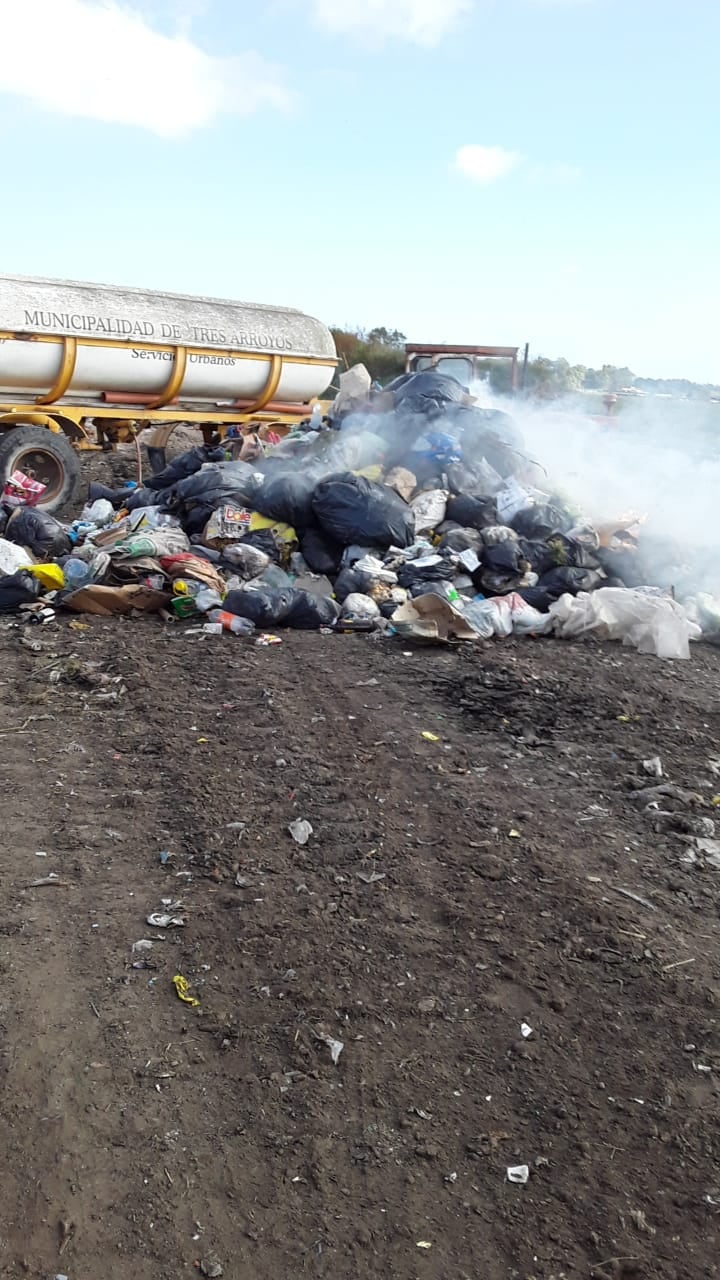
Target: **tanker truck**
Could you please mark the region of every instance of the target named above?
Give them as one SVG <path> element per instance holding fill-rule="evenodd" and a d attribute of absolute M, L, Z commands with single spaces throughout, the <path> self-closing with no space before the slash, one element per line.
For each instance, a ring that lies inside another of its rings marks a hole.
<path fill-rule="evenodd" d="M 323 323 L 293 309 L 121 287 L 0 274 L 0 481 L 18 470 L 47 486 L 39 504 L 51 512 L 72 499 L 81 476 L 78 451 L 105 448 L 136 439 L 140 431 L 152 426 L 151 444 L 162 449 L 178 422 L 198 426 L 206 443 L 218 437 L 271 427 L 283 432 L 308 415 L 331 381 L 337 362 L 333 337 Z"/>

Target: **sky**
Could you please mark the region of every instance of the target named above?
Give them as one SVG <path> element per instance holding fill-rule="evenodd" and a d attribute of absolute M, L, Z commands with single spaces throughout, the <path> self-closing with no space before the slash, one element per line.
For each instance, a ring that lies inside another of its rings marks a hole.
<path fill-rule="evenodd" d="M 636 374 L 720 382 L 717 317 L 720 294 L 720 96 L 717 89 L 720 5 L 713 0 L 409 0 L 0 0 L 0 150 L 3 166 L 0 271 L 112 283 L 295 306 L 332 324 L 400 329 L 412 341 L 530 346 L 531 352 L 591 365 L 629 365 Z"/>

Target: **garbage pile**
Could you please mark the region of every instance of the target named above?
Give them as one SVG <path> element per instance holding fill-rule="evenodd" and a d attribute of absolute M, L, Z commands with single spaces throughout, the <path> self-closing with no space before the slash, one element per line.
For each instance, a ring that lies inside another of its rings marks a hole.
<path fill-rule="evenodd" d="M 520 635 L 595 636 L 616 639 L 662 657 L 688 658 L 690 640 L 720 634 L 720 611 L 708 596 L 680 605 L 671 595 L 643 580 L 639 533 L 628 520 L 596 529 L 546 487 L 508 414 L 478 408 L 457 380 L 429 371 L 401 377 L 383 389 L 339 399 L 324 421 L 319 414 L 250 461 L 229 458 L 224 447 L 190 449 L 143 483 L 115 491 L 93 483 L 82 516 L 67 526 L 33 505 L 38 498 L 15 476 L 0 505 L 0 611 L 50 616 L 58 608 L 107 616 L 139 610 L 192 621 L 213 635 L 225 630 L 270 643 L 281 628 L 378 631 L 430 644 Z"/>

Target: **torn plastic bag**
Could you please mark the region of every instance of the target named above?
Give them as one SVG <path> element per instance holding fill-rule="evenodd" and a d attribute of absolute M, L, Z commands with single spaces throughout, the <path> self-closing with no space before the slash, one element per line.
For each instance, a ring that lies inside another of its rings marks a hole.
<path fill-rule="evenodd" d="M 312 571 L 323 574 L 336 574 L 342 561 L 343 549 L 341 545 L 318 529 L 310 528 L 302 535 L 300 543 L 302 553 L 307 564 Z"/>
<path fill-rule="evenodd" d="M 225 457 L 223 449 L 200 446 L 186 451 L 178 456 L 160 472 L 149 477 L 146 481 L 146 488 L 155 491 L 173 487 L 182 480 L 200 471 L 203 466 L 210 462 L 221 462 Z"/>
<path fill-rule="evenodd" d="M 414 536 L 414 519 L 412 511 L 393 489 L 346 472 L 331 476 L 317 485 L 313 500 L 313 510 L 318 522 L 327 534 L 344 545 L 355 542 L 385 547 L 393 546 L 406 547 L 412 543 Z"/>
<path fill-rule="evenodd" d="M 481 531 L 488 527 L 497 525 L 498 521 L 497 507 L 494 498 L 488 497 L 473 497 L 462 494 L 450 498 L 447 505 L 447 518 L 455 522 L 463 528 L 469 528 Z"/>
<path fill-rule="evenodd" d="M 482 498 L 487 498 L 497 493 L 503 487 L 503 479 L 484 457 L 475 463 L 464 459 L 462 462 L 449 464 L 446 470 L 448 482 L 451 491 L 454 495 Z"/>
<path fill-rule="evenodd" d="M 415 497 L 410 504 L 415 518 L 415 529 L 416 535 L 432 531 L 445 520 L 448 497 L 448 491 L 443 489 L 431 489 L 422 492 Z"/>
<path fill-rule="evenodd" d="M 241 541 L 231 544 L 224 548 L 222 558 L 242 578 L 248 579 L 255 578 L 267 568 L 271 562 L 270 557 L 263 551 L 256 547 L 249 544 L 245 539 Z"/>
<path fill-rule="evenodd" d="M 549 502 L 536 504 L 519 511 L 513 516 L 510 522 L 519 536 L 534 540 L 547 539 L 554 533 L 563 533 L 572 527 L 574 517 L 556 503 Z"/>
<path fill-rule="evenodd" d="M 287 548 L 281 539 L 272 528 L 254 530 L 247 534 L 242 541 L 243 545 L 252 546 L 264 552 L 275 564 L 280 564 L 286 556 Z"/>
<path fill-rule="evenodd" d="M 445 643 L 454 638 L 471 641 L 478 640 L 478 634 L 466 621 L 463 614 L 449 603 L 432 594 L 426 594 L 402 605 L 393 612 L 391 618 L 393 627 L 399 636 L 407 640 L 414 640 L 427 643 Z"/>
<path fill-rule="evenodd" d="M 510 611 L 500 611 L 496 599 L 489 599 L 479 598 L 468 602 L 465 606 L 463 615 L 469 626 L 473 628 L 480 639 L 488 639 L 495 635 L 504 638 L 512 634 L 512 624 Z"/>
<path fill-rule="evenodd" d="M 36 599 L 40 592 L 40 583 L 31 573 L 20 571 L 0 577 L 0 613 L 12 612 L 17 609 L 20 605 L 30 603 Z"/>
<path fill-rule="evenodd" d="M 570 639 L 592 633 L 609 640 L 619 640 L 643 653 L 670 659 L 689 659 L 689 642 L 700 638 L 701 628 L 690 620 L 681 606 L 671 598 L 623 588 L 602 588 L 590 594 L 582 593 L 575 597 L 567 594 L 550 607 L 550 617 L 554 632 L 562 638 Z"/>
<path fill-rule="evenodd" d="M 7 521 L 4 536 L 8 540 L 25 547 L 41 561 L 49 561 L 70 553 L 72 545 L 66 529 L 53 517 L 43 511 L 25 507 L 17 507 L 11 513 Z"/>
<path fill-rule="evenodd" d="M 265 481 L 255 497 L 254 508 L 262 515 L 287 524 L 294 527 L 300 534 L 314 523 L 312 504 L 313 493 L 319 477 L 311 471 L 291 471 L 266 473 Z"/>
<path fill-rule="evenodd" d="M 543 575 L 537 585 L 543 591 L 553 596 L 557 600 L 564 594 L 576 595 L 580 592 L 592 592 L 602 584 L 605 578 L 602 572 L 590 569 L 585 569 L 569 566 L 556 568 Z"/>

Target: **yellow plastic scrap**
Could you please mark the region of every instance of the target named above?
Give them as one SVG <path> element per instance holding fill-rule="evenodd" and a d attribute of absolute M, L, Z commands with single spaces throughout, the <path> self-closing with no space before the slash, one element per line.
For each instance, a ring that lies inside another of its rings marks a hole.
<path fill-rule="evenodd" d="M 353 474 L 357 476 L 367 478 L 368 480 L 377 482 L 381 480 L 383 472 L 382 467 L 378 464 L 373 464 L 359 470 L 354 471 Z"/>
<path fill-rule="evenodd" d="M 52 563 L 47 563 L 43 564 L 34 564 L 26 567 L 26 571 L 36 577 L 47 590 L 59 590 L 63 588 L 65 584 L 64 572 L 60 566 Z"/>
<path fill-rule="evenodd" d="M 436 742 L 440 741 L 439 736 L 429 731 L 423 731 L 421 736 L 425 740 L 431 742 Z"/>
<path fill-rule="evenodd" d="M 179 974 L 174 976 L 172 980 L 178 997 L 182 1002 L 193 1007 L 198 1007 L 200 1004 L 200 1000 L 189 994 L 189 984 L 186 978 Z"/>
<path fill-rule="evenodd" d="M 279 522 L 273 518 L 265 517 L 254 511 L 251 516 L 249 527 L 251 532 L 268 529 L 272 530 L 281 540 L 287 543 L 293 543 L 298 541 L 297 533 L 293 527 L 285 523 Z"/>

